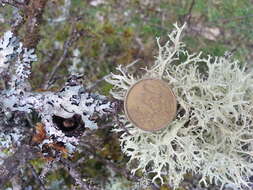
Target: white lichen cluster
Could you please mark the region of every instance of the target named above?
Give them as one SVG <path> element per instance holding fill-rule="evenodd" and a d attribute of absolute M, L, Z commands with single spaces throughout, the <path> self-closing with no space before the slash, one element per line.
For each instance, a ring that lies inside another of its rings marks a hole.
<path fill-rule="evenodd" d="M 20 129 L 16 128 L 14 129 L 12 129 L 12 131 L 8 133 L 5 133 L 1 132 L 0 135 L 0 164 L 2 164 L 3 160 L 10 155 L 14 153 L 13 148 L 15 146 L 19 146 L 20 144 L 20 142 L 23 138 L 22 131 Z"/>
<path fill-rule="evenodd" d="M 62 142 L 71 153 L 74 145 L 77 145 L 79 137 L 82 136 L 85 129 L 97 129 L 97 122 L 95 118 L 100 118 L 105 117 L 115 112 L 116 108 L 116 104 L 110 101 L 105 97 L 101 95 L 89 92 L 81 83 L 81 77 L 77 75 L 71 75 L 61 90 L 56 92 L 47 91 L 43 92 L 32 92 L 30 86 L 29 79 L 31 71 L 31 63 L 36 61 L 36 55 L 34 54 L 34 50 L 25 48 L 23 46 L 13 34 L 12 32 L 6 32 L 0 42 L 0 79 L 2 79 L 8 83 L 4 89 L 0 90 L 0 114 L 6 116 L 13 113 L 25 113 L 23 114 L 37 113 L 45 129 L 47 137 L 41 145 L 48 143 Z M 76 124 L 83 123 L 78 126 L 73 126 L 79 130 L 74 134 L 65 133 L 61 126 L 63 125 L 64 119 L 69 119 L 73 117 L 77 117 L 71 120 L 80 119 L 80 122 L 76 121 Z M 54 120 L 54 117 L 61 118 L 57 124 Z M 0 133 L 2 133 L 4 127 L 0 125 Z M 11 79 L 7 82 L 6 76 Z M 11 140 L 15 141 L 15 137 Z"/>
<path fill-rule="evenodd" d="M 28 49 L 24 47 L 23 46 L 22 42 L 20 42 L 18 38 L 14 36 L 14 34 L 10 31 L 6 31 L 0 41 L 0 74 L 7 73 L 11 76 L 12 80 L 8 82 L 12 89 L 20 88 L 26 88 L 27 86 L 27 81 L 25 81 L 29 78 L 31 71 L 31 63 L 37 60 L 37 57 L 35 53 L 34 55 L 34 49 Z M 12 73 L 15 72 L 15 74 Z"/>
<path fill-rule="evenodd" d="M 16 50 L 19 46 L 19 43 L 16 37 L 14 37 L 12 32 L 11 31 L 7 31 L 9 32 L 4 33 L 3 37 L 0 40 L 0 73 L 4 71 L 4 70 L 8 68 L 11 60 L 17 53 L 16 54 Z"/>
<path fill-rule="evenodd" d="M 12 114 L 9 109 L 3 109 L 3 105 L 12 101 L 18 102 L 23 98 L 17 94 L 23 93 L 21 92 L 27 85 L 26 81 L 30 74 L 30 64 L 37 59 L 36 55 L 34 54 L 34 50 L 29 50 L 23 47 L 23 44 L 14 35 L 10 30 L 4 33 L 3 38 L 0 38 L 0 79 L 6 77 L 6 89 L 10 90 L 3 90 L 0 94 L 0 110 L 1 120 L 0 125 L 8 125 L 6 121 L 12 118 Z M 17 146 L 24 137 L 22 133 L 24 131 L 20 128 L 11 128 L 7 129 L 6 127 L 0 126 L 0 148 L 1 156 L 0 160 L 9 155 L 13 151 L 13 147 Z M 9 101 L 1 94 L 6 93 L 16 98 L 11 98 Z M 16 119 L 12 119 L 12 125 L 23 125 Z M 5 120 L 2 116 L 3 112 L 6 115 Z"/>
<path fill-rule="evenodd" d="M 253 117 L 253 75 L 252 71 L 246 72 L 245 66 L 241 66 L 238 61 L 234 61 L 229 57 L 204 57 L 199 53 L 189 53 L 185 48 L 185 44 L 179 40 L 184 27 L 179 27 L 175 23 L 175 30 L 168 35 L 169 39 L 163 46 L 157 38 L 159 51 L 154 64 L 151 68 L 146 68 L 146 73 L 137 79 L 119 67 L 120 74 L 113 74 L 106 80 L 113 85 L 112 95 L 119 100 L 123 100 L 128 89 L 138 80 L 144 78 L 160 78 L 167 82 L 170 87 L 173 91 L 177 99 L 179 107 L 176 118 L 163 130 L 156 132 L 150 132 L 144 131 L 134 126 L 127 119 L 125 115 L 121 115 L 121 121 L 124 125 L 124 128 L 118 126 L 114 129 L 121 134 L 120 139 L 122 151 L 130 158 L 129 163 L 134 163 L 132 169 L 133 173 L 140 169 L 155 182 L 168 183 L 176 188 L 183 179 L 185 174 L 190 172 L 196 174 L 200 174 L 203 178 L 199 181 L 206 185 L 213 183 L 221 185 L 221 189 L 226 184 L 232 184 L 241 189 L 244 189 L 250 186 L 249 177 L 253 175 L 253 125 L 252 121 Z"/>
<path fill-rule="evenodd" d="M 100 117 L 105 116 L 115 111 L 115 104 L 107 100 L 106 97 L 96 94 L 92 94 L 86 91 L 83 86 L 74 81 L 67 82 L 65 86 L 61 91 L 57 92 L 43 92 L 39 93 L 33 92 L 28 92 L 22 91 L 18 94 L 14 91 L 10 90 L 2 91 L 0 94 L 0 99 L 5 100 L 2 104 L 2 110 L 7 111 L 15 112 L 17 111 L 26 113 L 37 112 L 41 118 L 41 122 L 44 124 L 47 135 L 48 138 L 42 143 L 47 143 L 60 142 L 64 143 L 67 148 L 77 144 L 79 139 L 74 136 L 69 136 L 64 133 L 53 121 L 53 116 L 56 116 L 67 119 L 72 117 L 75 115 L 79 115 L 82 120 L 84 124 L 83 128 L 97 129 L 97 125 L 96 121 L 91 118 L 95 115 Z M 80 130 L 80 136 L 82 135 Z"/>

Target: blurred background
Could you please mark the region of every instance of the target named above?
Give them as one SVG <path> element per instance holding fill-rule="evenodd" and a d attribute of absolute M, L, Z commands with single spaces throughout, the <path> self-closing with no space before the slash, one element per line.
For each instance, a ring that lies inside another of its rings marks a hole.
<path fill-rule="evenodd" d="M 180 26 L 187 23 L 182 39 L 186 44 L 187 49 L 191 52 L 197 52 L 202 51 L 204 56 L 210 54 L 214 56 L 222 56 L 228 51 L 243 64 L 253 65 L 253 0 L 248 0 L 49 0 L 44 13 L 40 31 L 41 39 L 37 47 L 38 61 L 33 64 L 33 71 L 31 80 L 34 90 L 41 91 L 53 70 L 56 70 L 51 80 L 55 83 L 50 86 L 49 90 L 58 90 L 63 84 L 68 74 L 76 72 L 84 75 L 85 84 L 95 91 L 108 96 L 112 86 L 103 81 L 102 78 L 115 70 L 118 65 L 126 66 L 134 62 L 139 61 L 132 68 L 138 76 L 139 68 L 152 65 L 158 50 L 155 37 L 161 37 L 161 41 L 165 41 L 169 32 L 173 29 L 173 23 L 177 22 Z M 129 190 L 134 189 L 131 183 L 121 176 L 110 171 L 101 160 L 88 156 L 83 153 L 77 154 L 73 157 L 74 162 L 82 157 L 88 158 L 80 165 L 80 169 L 86 178 L 90 178 L 101 185 L 102 189 Z M 126 168 L 127 158 L 121 153 L 116 135 L 110 132 L 111 128 L 99 130 L 92 138 L 99 139 L 97 154 L 101 157 L 119 164 L 122 168 Z M 48 189 L 57 190 L 71 189 L 73 181 L 64 169 L 57 167 L 46 176 L 46 184 Z M 6 6 L 0 8 L 0 35 L 10 28 L 21 15 L 14 7 Z M 180 190 L 193 189 L 202 189 L 195 181 L 196 176 L 188 175 Z M 28 179 L 23 179 L 27 189 L 40 189 L 39 185 L 28 177 L 32 175 L 31 170 L 24 170 Z M 46 162 L 42 160 L 34 160 L 31 164 L 39 174 Z M 21 28 L 18 33 L 21 39 L 25 29 Z M 169 190 L 170 186 L 161 186 L 161 190 Z M 219 189 L 219 187 L 211 186 L 206 189 Z"/>

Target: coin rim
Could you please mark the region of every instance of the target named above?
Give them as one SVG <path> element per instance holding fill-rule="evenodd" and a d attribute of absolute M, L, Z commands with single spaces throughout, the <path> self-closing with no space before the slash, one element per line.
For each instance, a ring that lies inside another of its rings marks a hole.
<path fill-rule="evenodd" d="M 177 111 L 177 101 L 176 97 L 174 93 L 167 83 L 163 80 L 158 78 L 143 78 L 145 79 L 141 79 L 136 82 L 128 89 L 126 94 L 124 98 L 124 111 L 127 118 L 134 126 L 145 131 L 150 132 L 154 132 L 162 129 L 168 126 L 168 124 L 172 122 L 174 119 L 176 115 Z M 174 98 L 175 101 L 174 106 L 174 110 L 176 111 L 174 111 L 172 119 L 167 122 L 168 123 L 164 125 L 166 126 L 160 126 L 162 127 L 152 130 L 148 130 L 138 126 L 131 118 L 129 115 L 127 108 L 127 104 L 126 102 L 128 101 L 126 101 L 130 92 L 134 86 L 143 81 L 145 80 L 157 80 L 163 83 L 167 86 L 171 93 Z"/>

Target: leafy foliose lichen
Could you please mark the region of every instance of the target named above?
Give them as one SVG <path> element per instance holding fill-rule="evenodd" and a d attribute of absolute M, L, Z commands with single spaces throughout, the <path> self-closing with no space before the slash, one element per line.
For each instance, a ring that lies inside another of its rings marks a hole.
<path fill-rule="evenodd" d="M 252 144 L 253 140 L 253 128 L 252 121 L 253 117 L 252 76 L 252 71 L 246 72 L 245 66 L 241 66 L 238 61 L 231 60 L 231 57 L 215 57 L 209 56 L 205 57 L 200 53 L 189 53 L 185 48 L 185 44 L 179 40 L 184 27 L 179 27 L 175 23 L 175 30 L 168 35 L 168 41 L 163 45 L 157 40 L 159 51 L 154 64 L 151 68 L 147 68 L 145 73 L 139 78 L 147 78 L 151 77 L 160 78 L 168 83 L 175 95 L 179 106 L 176 118 L 164 129 L 157 132 L 148 132 L 134 127 L 132 123 L 128 121 L 125 115 L 121 115 L 121 120 L 125 126 L 125 130 L 116 125 L 115 131 L 121 134 L 120 139 L 122 151 L 130 158 L 129 163 L 134 162 L 136 167 L 132 167 L 132 173 L 140 169 L 155 182 L 168 183 L 172 185 L 176 188 L 183 179 L 185 174 L 189 172 L 202 175 L 202 179 L 199 181 L 205 184 L 212 183 L 221 185 L 221 189 L 225 184 L 233 184 L 239 188 L 244 189 L 251 186 L 249 177 L 253 175 L 253 148 Z M 117 99 L 123 100 L 127 91 L 138 79 L 127 73 L 119 66 L 120 74 L 113 74 L 106 80 L 115 86 L 111 93 Z"/>
<path fill-rule="evenodd" d="M 9 112 L 12 116 L 15 113 L 28 114 L 32 114 L 36 113 L 41 121 L 43 128 L 41 131 L 45 131 L 45 139 L 40 144 L 40 145 L 52 143 L 63 143 L 71 153 L 73 149 L 78 143 L 80 138 L 86 129 L 97 129 L 98 119 L 106 118 L 109 115 L 115 113 L 116 109 L 116 103 L 110 101 L 104 96 L 94 93 L 89 92 L 82 84 L 80 75 L 76 74 L 69 77 L 62 89 L 56 92 L 47 91 L 39 92 L 32 91 L 29 81 L 31 70 L 31 63 L 37 60 L 37 56 L 35 54 L 33 49 L 26 49 L 23 45 L 13 33 L 9 31 L 0 39 L 0 79 L 4 79 L 7 83 L 4 89 L 0 89 L 0 116 L 5 116 L 6 119 Z M 22 139 L 20 130 L 16 130 L 18 134 L 11 134 L 12 130 L 7 131 L 5 126 L 0 123 L 0 150 L 4 147 L 3 144 L 13 144 L 14 142 L 5 143 L 4 140 L 9 140 L 18 141 Z M 3 138 L 1 134 L 5 133 L 4 137 L 10 134 L 10 138 Z M 10 122 L 6 120 L 9 128 L 11 128 Z"/>

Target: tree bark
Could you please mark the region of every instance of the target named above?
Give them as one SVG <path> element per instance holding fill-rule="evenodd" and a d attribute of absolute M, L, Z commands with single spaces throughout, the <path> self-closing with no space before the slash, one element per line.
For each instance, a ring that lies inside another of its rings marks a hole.
<path fill-rule="evenodd" d="M 42 17 L 43 15 L 44 9 L 48 0 L 30 0 L 27 6 L 25 6 L 24 11 L 24 12 L 26 19 L 25 32 L 24 43 L 25 47 L 30 48 L 36 48 L 37 45 L 40 39 L 39 28 L 42 21 Z"/>

